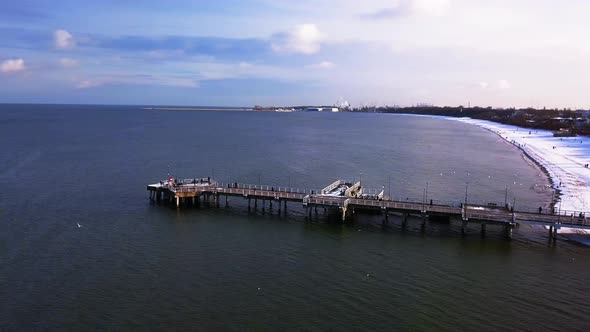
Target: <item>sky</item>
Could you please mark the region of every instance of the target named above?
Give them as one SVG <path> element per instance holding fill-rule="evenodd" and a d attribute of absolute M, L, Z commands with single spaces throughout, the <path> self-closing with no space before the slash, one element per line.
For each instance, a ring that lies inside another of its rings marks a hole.
<path fill-rule="evenodd" d="M 584 0 L 339 0 L 257 0 L 173 1 L 137 0 L 37 1 L 3 1 L 0 9 L 0 102 L 229 106 L 331 104 L 346 100 L 356 107 L 363 106 L 432 104 L 442 106 L 472 105 L 500 107 L 555 107 L 590 108 L 590 19 L 590 1 Z"/>

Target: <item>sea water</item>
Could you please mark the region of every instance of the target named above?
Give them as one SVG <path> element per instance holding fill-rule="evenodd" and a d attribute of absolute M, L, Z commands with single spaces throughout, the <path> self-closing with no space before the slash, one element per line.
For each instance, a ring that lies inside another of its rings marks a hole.
<path fill-rule="evenodd" d="M 513 241 L 504 240 L 500 227 L 488 225 L 487 238 L 482 238 L 474 224 L 462 238 L 456 223 L 428 223 L 424 234 L 411 219 L 407 230 L 400 229 L 399 218 L 390 217 L 390 227 L 382 227 L 379 216 L 356 214 L 348 224 L 337 223 L 323 208 L 307 222 L 299 204 L 289 203 L 287 216 L 277 216 L 276 209 L 249 213 L 242 198 L 229 198 L 228 207 L 181 209 L 150 205 L 146 185 L 171 176 L 182 178 L 210 176 L 219 181 L 319 189 L 338 179 L 361 180 L 364 186 L 384 191 L 395 199 L 430 199 L 443 202 L 510 203 L 523 208 L 548 207 L 552 194 L 546 176 L 511 145 L 489 131 L 464 123 L 432 118 L 382 114 L 164 111 L 135 106 L 1 105 L 0 118 L 0 328 L 8 330 L 53 329 L 133 329 L 264 330 L 289 329 L 336 330 L 364 329 L 391 330 L 487 330 L 512 329 L 583 330 L 589 326 L 590 256 L 587 248 L 563 241 L 549 243 L 546 232 L 525 226 L 515 229 Z"/>

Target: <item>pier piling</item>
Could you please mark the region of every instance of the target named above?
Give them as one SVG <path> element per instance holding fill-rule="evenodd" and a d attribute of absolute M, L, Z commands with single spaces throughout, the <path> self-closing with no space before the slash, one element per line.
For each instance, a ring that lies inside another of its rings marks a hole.
<path fill-rule="evenodd" d="M 325 215 L 329 209 L 340 209 L 342 223 L 357 212 L 362 213 L 366 211 L 381 211 L 383 225 L 389 225 L 388 217 L 390 212 L 401 214 L 401 228 L 405 231 L 410 215 L 421 218 L 420 230 L 425 232 L 427 218 L 432 222 L 447 222 L 461 218 L 461 234 L 466 236 L 469 220 L 480 222 L 481 234 L 484 238 L 487 231 L 487 223 L 502 225 L 506 237 L 511 239 L 514 225 L 523 223 L 549 226 L 549 239 L 555 241 L 557 237 L 557 230 L 563 226 L 585 229 L 590 229 L 590 224 L 584 218 L 562 218 L 558 215 L 514 211 L 502 208 L 498 208 L 496 204 L 478 205 L 468 205 L 464 203 L 460 205 L 425 204 L 425 199 L 421 202 L 407 200 L 394 200 L 389 197 L 378 196 L 373 197 L 342 189 L 350 184 L 342 180 L 338 180 L 318 193 L 311 194 L 297 190 L 284 188 L 277 190 L 269 190 L 262 187 L 239 184 L 220 186 L 209 178 L 186 181 L 168 180 L 148 185 L 150 203 L 165 204 L 173 208 L 200 206 L 201 199 L 208 206 L 220 207 L 220 196 L 225 196 L 225 206 L 229 206 L 229 196 L 240 197 L 248 200 L 248 213 L 252 208 L 252 199 L 254 199 L 254 211 L 258 209 L 258 199 L 262 199 L 262 209 L 263 215 L 268 209 L 272 215 L 273 200 L 278 201 L 278 215 L 281 216 L 281 211 L 287 217 L 288 201 L 302 203 L 305 207 L 305 220 L 312 220 L 312 208 L 317 220 L 319 208 L 323 208 Z M 343 191 L 335 191 L 334 188 L 339 188 Z M 266 200 L 270 202 L 266 207 Z"/>
<path fill-rule="evenodd" d="M 505 234 L 506 238 L 510 240 L 512 239 L 513 231 L 513 225 L 511 224 L 506 224 L 505 229 Z"/>

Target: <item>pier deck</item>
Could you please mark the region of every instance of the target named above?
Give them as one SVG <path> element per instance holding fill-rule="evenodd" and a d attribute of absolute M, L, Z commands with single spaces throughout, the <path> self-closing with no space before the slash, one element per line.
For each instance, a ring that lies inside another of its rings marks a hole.
<path fill-rule="evenodd" d="M 279 212 L 282 203 L 293 202 L 302 203 L 311 217 L 311 207 L 338 208 L 342 215 L 342 221 L 345 221 L 348 215 L 356 210 L 374 210 L 381 211 L 386 222 L 389 213 L 398 213 L 402 215 L 405 223 L 408 215 L 423 216 L 423 225 L 427 217 L 447 219 L 453 218 L 462 220 L 463 224 L 462 229 L 466 227 L 468 222 L 480 223 L 484 234 L 486 222 L 505 226 L 507 236 L 511 237 L 512 229 L 515 225 L 521 223 L 548 226 L 551 238 L 555 238 L 558 229 L 565 227 L 584 229 L 590 229 L 590 221 L 585 218 L 585 213 L 542 214 L 523 211 L 514 211 L 503 208 L 492 206 L 473 205 L 466 202 L 457 206 L 427 203 L 425 198 L 422 202 L 410 201 L 397 201 L 383 196 L 383 192 L 366 198 L 359 182 L 352 184 L 340 180 L 319 191 L 295 189 L 291 188 L 240 184 L 236 183 L 226 184 L 218 183 L 208 178 L 184 180 L 179 183 L 171 180 L 146 186 L 152 201 L 175 201 L 178 209 L 189 198 L 193 203 L 201 197 L 211 198 L 218 203 L 220 196 L 231 197 L 241 197 L 248 200 L 248 207 L 253 199 L 256 207 L 258 200 L 270 202 L 271 206 L 273 201 L 278 202 Z"/>

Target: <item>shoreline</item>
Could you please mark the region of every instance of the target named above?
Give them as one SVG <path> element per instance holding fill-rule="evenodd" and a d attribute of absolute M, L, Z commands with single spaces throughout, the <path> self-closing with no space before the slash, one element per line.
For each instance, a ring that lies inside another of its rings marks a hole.
<path fill-rule="evenodd" d="M 552 184 L 552 188 L 560 192 L 560 199 L 562 206 L 562 211 L 579 212 L 590 211 L 590 199 L 586 203 L 586 195 L 590 197 L 590 189 L 585 178 L 590 177 L 590 169 L 586 169 L 583 165 L 567 147 L 575 141 L 580 144 L 581 139 L 577 137 L 564 139 L 550 136 L 551 132 L 535 131 L 524 128 L 496 123 L 489 121 L 466 118 L 457 118 L 456 121 L 474 125 L 487 130 L 499 136 L 506 142 L 514 146 L 548 175 L 549 180 Z M 552 158 L 547 157 L 546 152 L 547 146 L 551 146 L 550 150 L 555 152 Z M 584 176 L 579 176 L 582 171 L 589 173 Z M 583 192 L 578 192 L 577 189 L 583 189 Z M 448 119 L 454 120 L 456 119 L 444 117 Z M 590 154 L 590 145 L 588 149 Z"/>
<path fill-rule="evenodd" d="M 506 143 L 516 148 L 520 152 L 524 159 L 529 161 L 532 163 L 544 174 L 555 193 L 552 197 L 550 204 L 549 204 L 552 211 L 557 205 L 560 199 L 562 194 L 560 188 L 556 184 L 554 179 L 551 175 L 547 167 L 537 160 L 523 148 L 512 142 L 508 141 L 496 132 L 489 128 L 485 127 L 480 127 L 500 137 L 504 143 Z"/>
<path fill-rule="evenodd" d="M 583 170 L 590 173 L 590 170 L 584 167 L 580 159 L 584 154 L 579 153 L 578 148 L 570 148 L 575 142 L 583 146 L 584 139 L 577 137 L 564 139 L 559 137 L 553 137 L 551 131 L 541 130 L 533 130 L 516 126 L 506 125 L 484 120 L 464 118 L 441 117 L 474 125 L 487 130 L 497 135 L 505 141 L 517 148 L 526 158 L 531 160 L 547 177 L 555 193 L 552 197 L 551 205 L 554 210 L 559 205 L 558 212 L 569 211 L 566 213 L 576 215 L 580 212 L 588 211 L 588 203 L 590 203 L 590 188 L 588 184 L 587 177 L 582 175 Z M 563 227 L 557 231 L 565 239 L 585 245 L 590 247 L 590 231 L 579 229 Z M 552 151 L 559 150 L 559 155 L 550 157 L 545 154 L 550 146 Z M 590 157 L 590 147 L 586 147 L 588 153 Z M 565 164 L 564 160 L 570 162 Z"/>
<path fill-rule="evenodd" d="M 522 153 L 523 158 L 530 159 L 534 165 L 540 169 L 547 179 L 555 193 L 552 198 L 553 208 L 558 207 L 558 212 L 576 215 L 580 212 L 590 211 L 590 169 L 583 166 L 590 161 L 590 139 L 586 137 L 553 137 L 552 131 L 544 130 L 537 130 L 498 123 L 485 120 L 434 115 L 400 114 L 406 116 L 428 117 L 462 122 L 468 124 L 477 126 L 499 136 L 505 142 L 517 148 Z M 590 230 L 562 227 L 557 232 L 563 239 L 590 247 Z M 534 229 L 547 231 L 548 226 L 530 226 Z"/>

